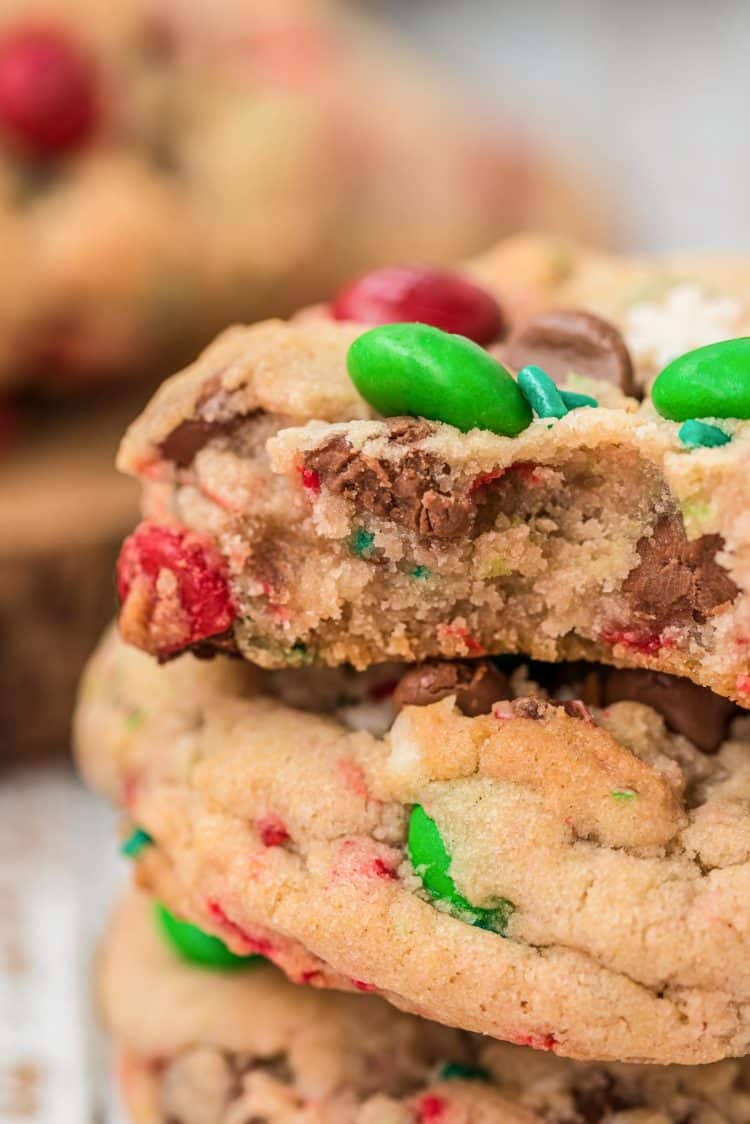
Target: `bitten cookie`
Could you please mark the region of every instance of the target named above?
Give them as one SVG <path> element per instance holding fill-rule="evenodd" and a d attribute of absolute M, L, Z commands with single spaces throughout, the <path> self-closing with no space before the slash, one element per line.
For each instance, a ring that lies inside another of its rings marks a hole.
<path fill-rule="evenodd" d="M 261 952 L 299 982 L 381 993 L 399 1007 L 448 1024 L 583 1059 L 699 1063 L 750 1050 L 750 756 L 742 725 L 731 727 L 733 707 L 690 684 L 618 671 L 559 681 L 555 667 L 516 670 L 509 679 L 486 662 L 381 668 L 362 674 L 317 670 L 265 673 L 240 661 L 199 662 L 190 656 L 161 668 L 110 634 L 94 658 L 83 681 L 75 733 L 80 764 L 88 781 L 122 807 L 147 838 L 136 857 L 137 878 L 178 914 L 220 937 L 237 953 Z"/>
<path fill-rule="evenodd" d="M 741 356 L 747 390 L 744 402 L 680 401 L 676 418 L 669 401 L 634 398 L 648 368 L 633 357 L 618 326 L 580 309 L 522 315 L 524 291 L 529 305 L 545 300 L 540 267 L 510 268 L 524 247 L 527 261 L 554 244 L 520 241 L 495 255 L 494 295 L 469 283 L 468 275 L 383 271 L 294 322 L 273 321 L 224 333 L 192 366 L 164 385 L 124 439 L 118 464 L 143 481 L 145 522 L 125 544 L 119 565 L 123 637 L 163 659 L 189 648 L 233 650 L 263 667 L 351 663 L 359 669 L 386 659 L 448 658 L 517 651 L 545 660 L 587 658 L 686 676 L 744 704 L 750 703 L 750 550 L 744 513 L 750 501 L 750 358 Z M 428 318 L 436 326 L 387 323 Z M 490 355 L 499 351 L 518 381 Z M 710 425 L 703 415 L 724 410 Z"/>
<path fill-rule="evenodd" d="M 101 1006 L 118 1048 L 121 1087 L 135 1124 L 229 1124 L 260 1119 L 274 1124 L 429 1124 L 485 1124 L 489 1121 L 532 1124 L 641 1124 L 645 1120 L 668 1124 L 744 1124 L 750 1111 L 750 1068 L 745 1060 L 684 1069 L 573 1063 L 452 1030 L 397 1012 L 374 997 L 325 994 L 290 984 L 270 966 L 257 963 L 238 974 L 222 975 L 181 962 L 156 934 L 151 901 L 133 893 L 117 909 L 100 957 L 98 976 Z"/>
<path fill-rule="evenodd" d="M 4 0 L 0 22 L 0 386 L 31 381 L 58 392 L 84 381 L 164 375 L 164 366 L 183 362 L 232 320 L 290 311 L 354 273 L 395 256 L 442 261 L 483 248 L 500 231 L 530 227 L 593 233 L 590 202 L 579 197 L 566 174 L 511 128 L 498 133 L 441 78 L 349 6 L 323 0 L 218 0 L 210 5 L 173 0 L 92 0 L 73 6 L 66 0 Z"/>

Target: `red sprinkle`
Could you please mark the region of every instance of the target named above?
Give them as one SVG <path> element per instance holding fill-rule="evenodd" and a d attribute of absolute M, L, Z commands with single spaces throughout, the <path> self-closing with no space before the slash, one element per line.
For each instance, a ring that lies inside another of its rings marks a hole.
<path fill-rule="evenodd" d="M 370 993 L 376 990 L 375 986 L 366 982 L 352 978 L 351 981 L 352 985 L 359 991 Z"/>
<path fill-rule="evenodd" d="M 319 977 L 323 977 L 323 972 L 319 969 L 311 969 L 300 972 L 299 981 L 302 984 L 308 985 L 312 983 L 312 981 Z"/>
<path fill-rule="evenodd" d="M 557 1044 L 557 1039 L 553 1034 L 539 1035 L 532 1034 L 513 1039 L 514 1043 L 518 1045 L 527 1046 L 537 1050 L 546 1051 L 552 1051 Z"/>
<path fill-rule="evenodd" d="M 750 675 L 744 674 L 737 677 L 736 684 L 737 693 L 745 694 L 750 693 Z"/>
<path fill-rule="evenodd" d="M 290 836 L 282 820 L 274 814 L 271 814 L 259 821 L 257 826 L 263 845 L 267 847 L 274 847 L 281 846 L 289 840 Z"/>
<path fill-rule="evenodd" d="M 257 938 L 252 936 L 236 923 L 229 918 L 219 903 L 214 900 L 208 900 L 206 904 L 208 911 L 221 926 L 242 940 L 249 952 L 253 952 L 265 956 L 269 956 L 273 950 L 273 945 L 271 941 L 265 938 Z"/>
<path fill-rule="evenodd" d="M 492 483 L 503 476 L 505 472 L 504 468 L 479 474 L 472 482 L 469 488 L 469 495 L 471 496 L 480 489 Z"/>
<path fill-rule="evenodd" d="M 369 800 L 369 795 L 364 772 L 357 762 L 348 757 L 342 757 L 337 762 L 341 780 L 348 791 L 363 800 Z"/>
<path fill-rule="evenodd" d="M 396 880 L 397 876 L 394 870 L 386 864 L 387 863 L 380 857 L 374 859 L 371 865 L 371 872 L 377 877 L 389 880 Z"/>
<path fill-rule="evenodd" d="M 622 630 L 611 630 L 603 632 L 601 637 L 604 642 L 610 646 L 621 645 L 645 655 L 655 655 L 666 645 L 659 634 L 624 629 Z"/>
<path fill-rule="evenodd" d="M 466 627 L 456 624 L 444 624 L 439 627 L 440 632 L 444 637 L 455 638 L 462 641 L 468 652 L 477 656 L 486 654 L 486 649 L 471 635 Z"/>
<path fill-rule="evenodd" d="M 447 1106 L 446 1101 L 442 1097 L 432 1094 L 426 1094 L 419 1102 L 417 1106 L 417 1120 L 422 1124 L 426 1124 L 426 1122 L 438 1120 L 443 1116 Z"/>
<path fill-rule="evenodd" d="M 380 269 L 363 276 L 338 291 L 331 303 L 331 312 L 334 319 L 356 321 L 363 324 L 378 325 L 401 322 L 417 322 L 462 335 L 480 344 L 487 344 L 496 339 L 506 328 L 502 311 L 492 295 L 461 275 L 447 270 L 424 267 L 394 266 Z"/>
<path fill-rule="evenodd" d="M 92 67 L 77 45 L 62 31 L 52 28 L 26 26 L 13 28 L 0 39 L 0 129 L 14 142 L 36 156 L 56 154 L 78 148 L 90 138 L 97 123 L 99 108 L 95 79 Z"/>
<path fill-rule="evenodd" d="M 318 472 L 301 465 L 298 470 L 300 474 L 302 486 L 306 489 L 316 494 L 320 493 L 321 487 L 321 479 Z"/>
<path fill-rule="evenodd" d="M 187 530 L 143 522 L 123 544 L 117 567 L 117 590 L 124 607 L 131 593 L 138 598 L 139 613 L 144 613 L 147 637 L 144 646 L 162 656 L 171 654 L 200 641 L 229 630 L 236 614 L 230 592 L 223 559 L 213 542 Z M 175 588 L 169 591 L 161 605 L 162 595 L 158 587 L 159 577 L 169 572 L 175 580 Z"/>

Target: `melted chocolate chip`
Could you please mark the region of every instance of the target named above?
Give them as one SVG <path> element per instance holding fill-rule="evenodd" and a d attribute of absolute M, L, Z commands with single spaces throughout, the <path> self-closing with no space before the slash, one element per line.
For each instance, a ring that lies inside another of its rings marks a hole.
<path fill-rule="evenodd" d="M 182 422 L 164 439 L 159 447 L 162 457 L 173 462 L 179 467 L 188 467 L 192 462 L 199 451 L 211 440 L 220 436 L 230 436 L 235 432 L 251 417 L 260 411 L 254 411 L 249 414 L 236 416 L 219 421 L 209 421 L 199 416 Z"/>
<path fill-rule="evenodd" d="M 512 706 L 513 716 L 526 718 L 537 721 L 549 716 L 554 709 L 562 709 L 569 717 L 588 722 L 592 721 L 591 716 L 585 704 L 580 700 L 563 700 L 551 698 L 544 700 L 533 697 L 522 697 L 513 701 Z"/>
<path fill-rule="evenodd" d="M 410 448 L 396 461 L 374 458 L 354 449 L 343 436 L 335 436 L 305 457 L 304 468 L 316 472 L 325 486 L 334 494 L 347 496 L 357 508 L 405 527 L 422 537 L 449 541 L 469 536 L 474 523 L 477 508 L 469 495 L 450 492 L 437 479 L 446 475 L 449 469 L 424 449 Z M 398 418 L 389 423 L 389 439 L 400 445 L 409 445 L 427 435 L 424 422 Z"/>
<path fill-rule="evenodd" d="M 166 459 L 172 461 L 180 467 L 186 467 L 191 464 L 195 456 L 217 431 L 216 426 L 202 419 L 198 418 L 185 420 L 175 428 L 160 445 L 160 454 Z"/>
<path fill-rule="evenodd" d="M 560 309 L 543 312 L 516 330 L 507 345 L 504 355 L 510 366 L 517 371 L 530 364 L 541 367 L 554 381 L 560 383 L 571 373 L 592 377 L 617 386 L 627 395 L 637 395 L 631 358 L 621 333 L 608 321 L 585 311 L 573 309 Z"/>
<path fill-rule="evenodd" d="M 696 746 L 705 752 L 714 752 L 726 737 L 728 724 L 737 710 L 735 704 L 705 688 L 678 677 L 646 670 L 613 669 L 608 674 L 604 688 L 604 705 L 625 700 L 644 703 L 659 712 L 670 729 L 685 736 Z"/>
<path fill-rule="evenodd" d="M 495 702 L 510 698 L 509 686 L 505 676 L 487 661 L 428 661 L 407 671 L 398 684 L 392 697 L 397 712 L 407 705 L 423 706 L 429 705 L 451 695 L 455 695 L 457 704 L 462 713 L 470 717 L 489 713 Z"/>
<path fill-rule="evenodd" d="M 719 534 L 706 535 L 691 541 L 687 539 L 681 518 L 664 517 L 656 523 L 651 536 L 643 537 L 637 548 L 640 561 L 623 583 L 623 590 L 629 599 L 633 614 L 659 631 L 667 626 L 676 624 L 703 623 L 714 610 L 735 598 L 738 589 L 726 570 L 717 562 L 715 556 L 723 547 L 724 541 Z"/>

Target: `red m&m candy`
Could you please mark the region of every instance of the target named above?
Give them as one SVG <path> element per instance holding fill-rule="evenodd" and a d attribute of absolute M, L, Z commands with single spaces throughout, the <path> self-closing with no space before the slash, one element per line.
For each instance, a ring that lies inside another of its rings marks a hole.
<path fill-rule="evenodd" d="M 91 137 L 98 115 L 98 99 L 93 69 L 76 44 L 60 31 L 38 27 L 20 27 L 10 31 L 0 38 L 0 132 L 21 148 L 36 156 L 56 154 L 78 147 Z"/>
<path fill-rule="evenodd" d="M 429 325 L 451 333 L 462 335 L 480 344 L 487 344 L 498 338 L 505 328 L 502 311 L 492 295 L 459 274 L 446 270 L 422 267 L 393 266 L 380 269 L 361 277 L 340 290 L 331 303 L 331 313 L 335 320 L 350 320 L 372 325 L 413 322 Z"/>

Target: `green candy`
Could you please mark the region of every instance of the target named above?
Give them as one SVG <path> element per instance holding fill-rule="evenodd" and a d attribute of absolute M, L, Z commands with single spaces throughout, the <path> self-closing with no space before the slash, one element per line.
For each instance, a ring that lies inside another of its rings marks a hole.
<path fill-rule="evenodd" d="M 363 528 L 359 528 L 354 532 L 350 538 L 349 543 L 351 551 L 358 557 L 368 558 L 372 554 L 375 535 Z"/>
<path fill-rule="evenodd" d="M 521 370 L 517 377 L 517 383 L 527 401 L 536 415 L 541 418 L 553 417 L 559 419 L 566 415 L 569 411 L 554 381 L 539 367 L 532 365 L 528 365 Z"/>
<path fill-rule="evenodd" d="M 750 337 L 741 337 L 712 344 L 689 352 L 672 361 L 658 376 L 652 387 L 652 400 L 658 412 L 664 417 L 674 421 L 684 421 L 705 417 L 750 419 Z"/>
<path fill-rule="evenodd" d="M 420 875 L 424 886 L 433 897 L 450 902 L 457 912 L 463 915 L 475 926 L 492 930 L 504 936 L 508 921 L 514 909 L 513 903 L 502 898 L 494 909 L 484 909 L 472 906 L 456 889 L 453 880 L 448 872 L 452 861 L 435 821 L 429 816 L 419 804 L 412 808 L 408 830 L 408 849 L 412 864 Z"/>
<path fill-rule="evenodd" d="M 360 395 L 384 417 L 410 415 L 451 424 L 463 432 L 479 427 L 511 438 L 524 430 L 532 420 L 531 410 L 513 378 L 486 350 L 468 339 L 423 324 L 410 323 L 385 325 L 366 332 L 355 340 L 348 352 L 347 363 L 350 376 Z"/>
<path fill-rule="evenodd" d="M 591 396 L 581 393 L 564 390 L 560 390 L 559 392 L 565 406 L 570 410 L 584 407 L 597 408 L 599 404 L 597 399 Z"/>
<path fill-rule="evenodd" d="M 140 828 L 136 828 L 126 840 L 122 844 L 120 848 L 120 852 L 124 857 L 131 858 L 136 858 L 145 848 L 153 843 L 153 838 L 144 830 Z"/>
<path fill-rule="evenodd" d="M 233 970 L 246 967 L 261 958 L 255 955 L 239 956 L 235 954 L 218 938 L 185 921 L 178 918 L 158 901 L 154 906 L 156 920 L 168 942 L 181 958 L 189 962 L 203 967 L 221 970 Z"/>
<path fill-rule="evenodd" d="M 491 1080 L 491 1075 L 485 1067 L 470 1065 L 459 1062 L 450 1061 L 443 1064 L 438 1073 L 438 1080 L 442 1081 L 453 1080 L 472 1080 L 488 1082 Z"/>
<path fill-rule="evenodd" d="M 678 432 L 678 437 L 684 446 L 691 447 L 718 447 L 731 442 L 731 437 L 719 428 L 696 419 L 691 419 L 683 423 Z"/>

